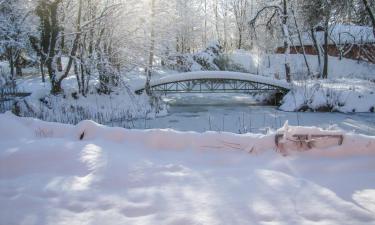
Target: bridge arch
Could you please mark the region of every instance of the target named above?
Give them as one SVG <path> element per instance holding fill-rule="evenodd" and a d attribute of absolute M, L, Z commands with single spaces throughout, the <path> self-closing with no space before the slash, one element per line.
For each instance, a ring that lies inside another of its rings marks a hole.
<path fill-rule="evenodd" d="M 198 72 L 189 72 L 166 76 L 159 79 L 153 79 L 150 83 L 151 91 L 154 93 L 160 93 L 164 94 L 171 93 L 253 93 L 274 92 L 284 94 L 290 90 L 290 84 L 285 81 L 275 79 L 262 76 L 245 73 L 222 71 L 200 71 Z M 144 86 L 135 89 L 135 93 L 140 94 L 145 90 Z"/>

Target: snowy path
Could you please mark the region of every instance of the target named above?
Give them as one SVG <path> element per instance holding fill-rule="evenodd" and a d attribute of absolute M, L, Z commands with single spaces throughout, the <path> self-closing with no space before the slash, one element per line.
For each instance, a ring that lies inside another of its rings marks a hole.
<path fill-rule="evenodd" d="M 375 138 L 357 135 L 349 135 L 344 147 L 325 151 L 315 151 L 283 157 L 273 151 L 272 136 L 254 135 L 241 135 L 210 133 L 203 134 L 168 131 L 127 131 L 123 129 L 102 127 L 90 122 L 84 122 L 76 126 L 47 123 L 35 120 L 19 118 L 7 114 L 0 117 L 0 224 L 8 225 L 21 224 L 179 224 L 375 224 Z M 263 146 L 256 154 L 251 155 L 243 147 L 252 145 Z M 78 139 L 84 130 L 83 141 Z M 371 151 L 360 151 L 366 148 Z"/>

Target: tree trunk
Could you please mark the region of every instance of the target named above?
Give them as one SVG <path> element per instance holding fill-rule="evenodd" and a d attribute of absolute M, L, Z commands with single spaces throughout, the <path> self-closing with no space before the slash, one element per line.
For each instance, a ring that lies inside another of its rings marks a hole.
<path fill-rule="evenodd" d="M 41 59 L 40 66 L 40 70 L 42 77 L 42 82 L 45 83 L 45 75 L 44 68 L 44 64 Z"/>
<path fill-rule="evenodd" d="M 62 27 L 60 27 L 61 38 L 60 39 L 60 51 L 56 61 L 57 65 L 57 69 L 59 72 L 63 72 L 62 57 L 63 51 L 64 53 L 65 43 L 65 33 L 63 25 Z M 62 15 L 61 22 L 64 23 L 65 23 L 65 14 L 63 13 Z"/>
<path fill-rule="evenodd" d="M 287 82 L 291 82 L 291 71 L 289 61 L 290 48 L 288 40 L 289 36 L 289 34 L 287 26 L 288 11 L 287 6 L 287 0 L 283 0 L 283 4 L 282 27 L 284 39 L 284 45 L 285 53 L 284 51 L 285 57 L 285 68 L 286 80 Z"/>
<path fill-rule="evenodd" d="M 203 46 L 206 47 L 207 47 L 207 0 L 204 0 L 204 12 L 205 16 L 204 23 L 204 39 Z"/>
<path fill-rule="evenodd" d="M 61 72 L 63 71 L 62 58 L 63 51 L 65 46 L 64 29 L 61 29 L 61 34 L 60 47 L 60 51 L 58 56 L 57 59 L 56 64 L 57 62 L 57 69 L 60 73 Z"/>
<path fill-rule="evenodd" d="M 154 56 L 155 40 L 154 20 L 155 14 L 155 0 L 151 0 L 151 28 L 150 41 L 151 39 L 149 55 L 148 64 L 146 71 L 146 77 L 147 75 L 145 89 L 147 95 L 150 96 L 152 95 L 151 90 L 150 84 L 152 73 Z"/>
<path fill-rule="evenodd" d="M 51 3 L 49 7 L 50 11 L 50 22 L 51 20 L 50 32 L 51 36 L 49 49 L 48 56 L 46 63 L 48 71 L 48 72 L 52 85 L 51 93 L 56 94 L 60 93 L 62 89 L 59 85 L 61 85 L 61 82 L 58 82 L 56 75 L 56 71 L 54 63 L 55 63 L 56 50 L 56 46 L 58 38 L 59 31 L 58 22 L 58 4 L 61 2 L 58 0 L 52 3 Z"/>
<path fill-rule="evenodd" d="M 215 27 L 217 35 L 217 39 L 221 41 L 221 36 L 219 26 L 219 20 L 218 5 L 218 0 L 215 0 L 214 10 L 215 18 Z"/>
<path fill-rule="evenodd" d="M 11 77 L 12 81 L 15 77 L 14 59 L 13 54 L 13 50 L 11 47 L 8 51 L 8 58 L 10 69 Z"/>
<path fill-rule="evenodd" d="M 59 55 L 56 60 L 57 68 L 58 71 L 61 72 L 63 71 L 62 60 L 61 55 Z"/>
<path fill-rule="evenodd" d="M 300 30 L 295 16 L 294 10 L 292 8 L 292 12 L 295 24 L 297 31 L 299 41 L 301 48 L 302 46 L 303 55 L 306 67 L 307 67 L 307 71 L 309 76 L 311 75 L 311 72 L 309 64 L 307 59 L 304 45 L 302 39 Z"/>
<path fill-rule="evenodd" d="M 74 71 L 76 78 L 78 86 L 78 91 L 80 94 L 82 89 L 79 73 L 79 69 L 78 65 L 77 60 L 74 60 Z"/>
<path fill-rule="evenodd" d="M 238 49 L 240 49 L 242 48 L 242 33 L 241 29 L 238 29 L 239 33 L 238 47 L 237 45 Z"/>
<path fill-rule="evenodd" d="M 79 3 L 78 13 L 77 20 L 77 25 L 76 36 L 73 42 L 73 45 L 70 54 L 68 63 L 64 73 L 55 83 L 57 85 L 61 85 L 62 82 L 69 74 L 71 68 L 73 63 L 73 60 L 76 55 L 76 54 L 78 47 L 79 41 L 81 34 L 81 25 L 80 25 L 82 9 L 82 0 L 80 0 Z M 61 86 L 60 87 L 56 87 L 52 93 L 56 94 L 62 91 L 62 90 Z M 53 92 L 57 90 L 58 92 Z"/>
<path fill-rule="evenodd" d="M 39 1 L 39 3 L 37 7 L 36 12 L 40 20 L 40 26 L 41 30 L 40 35 L 40 46 L 37 46 L 36 41 L 36 39 L 31 39 L 31 40 L 32 45 L 33 43 L 34 49 L 38 49 L 39 54 L 40 58 L 40 70 L 42 77 L 42 81 L 45 82 L 45 68 L 44 68 L 46 64 L 51 37 L 51 28 L 49 12 L 49 7 L 46 1 Z"/>
<path fill-rule="evenodd" d="M 363 2 L 365 6 L 366 10 L 368 13 L 372 22 L 373 26 L 373 32 L 375 38 L 375 17 L 374 13 L 373 13 L 371 8 L 370 5 L 367 0 L 363 0 Z"/>
<path fill-rule="evenodd" d="M 55 80 L 51 82 L 51 87 L 52 85 L 51 92 L 51 93 L 55 95 L 61 93 L 63 90 L 61 86 L 61 84 L 62 80 Z"/>
<path fill-rule="evenodd" d="M 325 41 L 324 48 L 324 60 L 323 75 L 322 73 L 323 79 L 327 79 L 328 77 L 328 64 L 329 56 L 328 58 L 329 42 L 329 17 L 327 17 L 325 23 L 324 40 Z"/>
<path fill-rule="evenodd" d="M 58 72 L 62 72 L 63 70 L 62 60 L 62 56 L 63 52 L 65 39 L 64 36 L 64 29 L 61 29 L 60 47 L 59 55 L 58 55 L 56 60 L 57 68 Z"/>
<path fill-rule="evenodd" d="M 41 73 L 42 79 L 43 84 L 45 82 L 45 78 L 44 67 L 43 69 L 44 64 L 42 48 L 42 43 L 35 37 L 30 35 L 29 37 L 29 41 L 33 49 L 37 52 L 37 57 L 38 55 L 40 63 L 39 68 Z M 43 23 L 43 21 L 40 22 Z M 39 41 L 39 45 L 38 43 Z"/>
<path fill-rule="evenodd" d="M 21 58 L 19 54 L 16 58 L 15 64 L 16 72 L 16 76 L 20 76 L 18 77 L 22 76 L 22 71 Z"/>
<path fill-rule="evenodd" d="M 86 67 L 86 63 L 84 59 L 84 53 L 85 49 L 81 44 L 81 49 L 79 59 L 80 59 L 80 63 L 81 79 L 81 94 L 86 97 L 86 94 L 85 90 L 86 90 L 85 84 L 85 80 L 87 79 L 86 75 L 87 75 Z"/>
<path fill-rule="evenodd" d="M 321 78 L 322 73 L 322 69 L 321 54 L 322 56 L 320 46 L 317 41 L 314 28 L 311 28 L 311 33 L 314 46 L 317 52 L 318 61 L 319 71 L 318 78 Z"/>

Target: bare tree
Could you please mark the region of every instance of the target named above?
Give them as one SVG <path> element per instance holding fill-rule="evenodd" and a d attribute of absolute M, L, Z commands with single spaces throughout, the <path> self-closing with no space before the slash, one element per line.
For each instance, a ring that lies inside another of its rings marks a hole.
<path fill-rule="evenodd" d="M 147 78 L 146 79 L 146 83 L 145 88 L 147 95 L 151 96 L 151 90 L 150 83 L 152 74 L 154 57 L 155 45 L 155 32 L 154 28 L 155 24 L 155 1 L 157 0 L 151 0 L 151 22 L 150 41 L 150 48 L 149 53 L 148 64 L 146 70 L 146 74 Z"/>
<path fill-rule="evenodd" d="M 243 47 L 243 43 L 244 39 L 245 31 L 247 27 L 248 13 L 248 7 L 249 5 L 247 0 L 233 0 L 231 6 L 232 4 L 232 8 L 235 19 L 238 35 L 237 48 L 240 49 Z"/>
<path fill-rule="evenodd" d="M 368 14 L 371 20 L 373 27 L 373 32 L 375 38 L 375 15 L 371 8 L 370 4 L 369 4 L 368 0 L 362 0 L 367 12 L 368 12 Z"/>
<path fill-rule="evenodd" d="M 287 82 L 291 82 L 291 70 L 289 61 L 290 47 L 290 43 L 289 45 L 290 39 L 289 35 L 288 20 L 289 16 L 288 11 L 288 1 L 286 0 L 282 0 L 281 5 L 267 5 L 258 11 L 254 18 L 250 21 L 250 25 L 255 29 L 257 20 L 264 14 L 267 16 L 267 12 L 271 10 L 271 15 L 268 19 L 268 21 L 264 24 L 271 24 L 275 18 L 275 17 L 279 19 L 275 22 L 279 23 L 283 38 L 283 43 L 285 59 L 284 65 L 285 69 L 285 73 Z"/>
<path fill-rule="evenodd" d="M 30 14 L 22 6 L 23 2 L 19 0 L 5 0 L 1 2 L 0 9 L 0 54 L 4 54 L 9 63 L 11 75 L 12 79 L 17 75 L 22 75 L 22 69 L 20 64 L 21 56 L 22 52 L 25 51 L 28 38 L 30 31 L 27 21 L 26 21 Z"/>
<path fill-rule="evenodd" d="M 43 66 L 46 65 L 51 83 L 51 93 L 56 94 L 61 93 L 61 81 L 58 77 L 55 65 L 56 60 L 57 44 L 59 36 L 60 28 L 59 30 L 58 8 L 62 0 L 49 1 L 43 0 L 39 0 L 37 10 L 37 14 L 40 18 L 41 38 L 41 70 L 43 75 L 44 73 Z"/>
<path fill-rule="evenodd" d="M 308 75 L 311 75 L 311 71 L 310 66 L 307 59 L 306 54 L 305 48 L 304 44 L 302 40 L 302 36 L 301 31 L 298 24 L 295 13 L 293 8 L 291 9 L 295 25 L 297 31 L 297 35 L 298 37 L 299 43 L 302 49 L 302 53 L 304 58 L 305 63 L 308 73 Z"/>

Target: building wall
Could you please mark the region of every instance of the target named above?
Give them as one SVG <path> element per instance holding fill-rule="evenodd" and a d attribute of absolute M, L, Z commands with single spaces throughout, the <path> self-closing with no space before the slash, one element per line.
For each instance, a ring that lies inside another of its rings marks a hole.
<path fill-rule="evenodd" d="M 347 58 L 355 60 L 359 60 L 368 62 L 373 63 L 375 64 L 375 44 L 366 44 L 360 45 L 354 44 L 356 45 L 340 45 L 342 46 L 338 47 L 335 45 L 329 45 L 328 50 L 328 55 L 336 57 L 340 57 L 341 53 L 343 58 Z M 305 53 L 309 55 L 316 55 L 318 54 L 314 46 L 308 45 L 304 46 L 305 50 Z M 304 49 L 300 46 L 290 47 L 290 53 L 293 54 L 298 54 L 296 53 L 302 54 Z M 281 47 L 277 48 L 276 53 L 281 54 L 285 52 L 285 48 Z"/>

